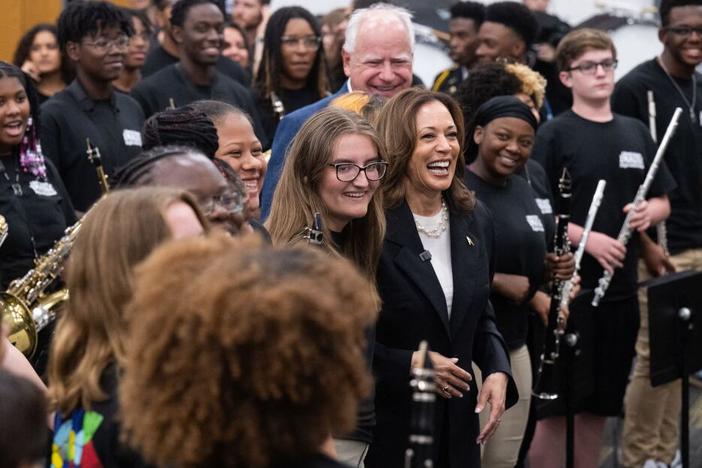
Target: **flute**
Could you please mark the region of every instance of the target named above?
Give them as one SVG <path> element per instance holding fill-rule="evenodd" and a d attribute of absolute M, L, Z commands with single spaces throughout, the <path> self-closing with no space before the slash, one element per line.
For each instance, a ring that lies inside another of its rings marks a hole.
<path fill-rule="evenodd" d="M 652 162 L 644 181 L 640 186 L 632 203 L 632 207 L 628 212 L 618 236 L 617 239 L 625 247 L 632 233 L 630 222 L 631 218 L 639 204 L 644 200 L 656 174 L 670 140 L 675 132 L 682 109 L 677 107 L 662 140 L 657 152 Z M 591 305 L 597 307 L 599 303 L 606 293 L 614 273 L 606 270 L 603 275 L 599 280 L 594 295 Z"/>
<path fill-rule="evenodd" d="M 648 89 L 647 94 L 648 108 L 649 126 L 649 130 L 654 143 L 657 143 L 657 135 L 656 120 L 657 114 L 653 91 Z M 666 255 L 669 255 L 669 252 L 667 242 L 667 230 L 665 221 L 661 221 L 655 226 L 658 242 Z"/>
<path fill-rule="evenodd" d="M 600 179 L 597 185 L 595 193 L 591 202 L 583 229 L 578 247 L 574 256 L 575 268 L 572 277 L 564 284 L 559 311 L 568 306 L 569 297 L 574 285 L 574 281 L 580 269 L 581 261 L 585 251 L 586 244 L 593 227 L 594 221 L 602 201 L 606 184 L 606 180 Z"/>

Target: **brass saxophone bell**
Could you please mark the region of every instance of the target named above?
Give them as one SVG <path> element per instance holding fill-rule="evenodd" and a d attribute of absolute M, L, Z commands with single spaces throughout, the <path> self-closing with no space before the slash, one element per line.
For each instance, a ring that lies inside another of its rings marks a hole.
<path fill-rule="evenodd" d="M 35 353 L 38 339 L 38 333 L 30 311 L 24 303 L 15 296 L 5 292 L 1 292 L 0 297 L 2 303 L 3 321 L 9 328 L 9 333 L 8 338 L 11 344 L 29 358 Z"/>

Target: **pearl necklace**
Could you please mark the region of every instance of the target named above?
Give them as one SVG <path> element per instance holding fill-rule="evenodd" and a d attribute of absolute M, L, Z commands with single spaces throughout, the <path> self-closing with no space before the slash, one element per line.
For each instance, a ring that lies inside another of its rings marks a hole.
<path fill-rule="evenodd" d="M 447 207 L 445 202 L 443 198 L 442 198 L 440 214 L 441 214 L 439 223 L 432 228 L 425 228 L 415 217 L 415 225 L 418 232 L 426 235 L 427 237 L 436 239 L 440 237 L 444 231 L 446 231 L 448 224 L 449 216 Z"/>

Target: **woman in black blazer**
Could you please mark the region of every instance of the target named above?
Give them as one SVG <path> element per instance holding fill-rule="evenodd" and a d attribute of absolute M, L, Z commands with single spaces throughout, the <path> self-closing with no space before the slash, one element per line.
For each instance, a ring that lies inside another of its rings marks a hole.
<path fill-rule="evenodd" d="M 367 467 L 401 467 L 408 442 L 411 402 L 409 383 L 410 368 L 415 364 L 415 351 L 421 340 L 427 340 L 432 351 L 430 355 L 437 374 L 438 393 L 434 445 L 436 467 L 480 467 L 480 446 L 495 430 L 505 409 L 516 401 L 517 393 L 511 375 L 507 348 L 496 326 L 490 302 L 492 223 L 485 209 L 477 204 L 463 183 L 464 159 L 460 150 L 463 139 L 463 122 L 460 107 L 447 95 L 414 88 L 403 91 L 388 102 L 379 116 L 378 131 L 386 147 L 390 167 L 384 187 L 387 224 L 387 233 L 377 273 L 377 282 L 383 305 L 377 325 L 374 363 L 377 423 L 374 441 L 366 461 Z M 479 366 L 485 378 L 480 394 L 473 383 L 471 361 Z M 481 433 L 476 412 L 490 411 L 489 421 Z"/>

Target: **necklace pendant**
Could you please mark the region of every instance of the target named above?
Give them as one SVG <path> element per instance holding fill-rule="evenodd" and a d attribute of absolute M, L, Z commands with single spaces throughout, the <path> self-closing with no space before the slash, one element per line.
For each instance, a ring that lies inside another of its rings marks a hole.
<path fill-rule="evenodd" d="M 12 189 L 15 196 L 21 196 L 23 195 L 23 191 L 21 185 L 18 184 L 18 183 L 15 183 L 11 184 Z"/>
<path fill-rule="evenodd" d="M 692 108 L 690 108 L 689 111 L 691 122 L 696 124 L 697 122 L 697 118 L 695 114 L 695 110 Z"/>

